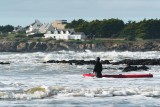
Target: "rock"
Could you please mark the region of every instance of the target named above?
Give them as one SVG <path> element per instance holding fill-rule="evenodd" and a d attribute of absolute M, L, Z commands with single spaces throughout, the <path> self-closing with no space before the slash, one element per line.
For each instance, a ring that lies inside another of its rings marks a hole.
<path fill-rule="evenodd" d="M 128 66 L 123 69 L 122 72 L 137 71 L 138 70 L 148 70 L 149 68 L 147 66 L 143 65 L 139 67 L 135 66 L 128 65 Z"/>
<path fill-rule="evenodd" d="M 34 51 L 45 51 L 47 49 L 47 45 L 45 43 L 41 42 L 37 42 L 35 46 L 33 48 Z"/>
<path fill-rule="evenodd" d="M 124 60 L 112 63 L 114 65 L 124 64 L 131 65 L 160 65 L 160 59 L 140 59 L 134 60 L 130 59 L 126 59 Z"/>
<path fill-rule="evenodd" d="M 109 60 L 102 60 L 101 63 L 104 64 L 110 64 Z"/>
<path fill-rule="evenodd" d="M 144 65 L 141 66 L 137 68 L 140 70 L 148 70 L 150 68 Z"/>
<path fill-rule="evenodd" d="M 126 67 L 121 71 L 124 72 L 135 71 L 139 70 L 137 68 L 137 66 L 130 66 L 130 65 Z"/>
<path fill-rule="evenodd" d="M 85 60 L 68 60 L 70 61 L 63 60 L 59 61 L 55 60 L 50 60 L 42 63 L 67 63 L 72 65 L 74 63 L 76 65 L 86 65 L 84 64 L 89 65 L 91 64 L 92 65 L 96 63 L 95 60 L 83 61 Z M 104 62 L 102 59 L 102 64 L 110 64 L 110 62 L 108 60 L 104 60 Z"/>
<path fill-rule="evenodd" d="M 21 43 L 17 45 L 17 49 L 16 49 L 18 52 L 25 51 L 27 50 L 28 44 L 29 43 Z"/>
<path fill-rule="evenodd" d="M 0 62 L 1 65 L 11 64 L 9 62 Z"/>
<path fill-rule="evenodd" d="M 139 42 L 140 41 L 130 42 L 115 42 L 111 41 L 103 42 L 94 43 L 84 42 L 61 42 L 63 41 L 59 42 L 55 41 L 51 42 L 33 42 L 35 41 L 29 42 L 23 42 L 11 41 L 7 41 L 5 40 L 0 42 L 0 52 L 34 52 L 43 51 L 41 52 L 50 51 L 68 50 L 75 51 L 83 51 L 87 49 L 91 50 L 92 51 L 110 51 L 114 50 L 119 51 L 160 51 L 160 40 L 154 40 Z"/>
<path fill-rule="evenodd" d="M 69 49 L 69 48 L 68 44 L 64 43 L 65 42 L 60 42 L 60 46 L 66 48 L 64 49 Z"/>
<path fill-rule="evenodd" d="M 35 47 L 36 43 L 37 42 L 29 42 L 28 45 L 27 50 L 30 52 L 32 52 L 34 47 Z"/>

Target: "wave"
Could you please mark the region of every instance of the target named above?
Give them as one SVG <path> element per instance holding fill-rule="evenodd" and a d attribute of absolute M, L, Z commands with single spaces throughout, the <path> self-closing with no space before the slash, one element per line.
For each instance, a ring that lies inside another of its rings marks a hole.
<path fill-rule="evenodd" d="M 20 64 L 23 63 L 28 64 L 33 63 L 31 64 L 36 63 L 51 60 L 85 60 L 95 60 L 96 57 L 100 57 L 102 61 L 103 60 L 109 60 L 116 61 L 124 59 L 146 59 L 144 58 L 151 59 L 155 59 L 160 58 L 160 56 L 159 51 L 155 51 L 141 52 L 132 52 L 128 51 L 120 52 L 113 51 L 99 52 L 93 52 L 89 50 L 85 50 L 84 52 L 67 51 L 63 51 L 47 52 L 46 53 L 44 52 L 26 53 L 13 53 L 7 52 L 9 53 L 2 53 L 1 51 L 0 56 L 1 62 L 10 62 L 11 64 L 15 63 L 16 65 L 20 63 Z"/>
<path fill-rule="evenodd" d="M 73 60 L 71 59 L 78 60 L 95 60 L 96 57 L 100 57 L 102 60 L 106 60 L 107 58 L 107 60 L 118 61 L 124 59 L 153 59 L 160 58 L 159 51 L 155 51 L 141 52 L 132 52 L 128 51 L 120 52 L 113 51 L 103 52 L 93 52 L 89 50 L 87 50 L 83 52 L 66 51 L 62 51 L 54 52 L 46 54 L 46 56 L 44 56 L 44 61 L 53 60 L 53 59 L 56 60 Z"/>
<path fill-rule="evenodd" d="M 107 97 L 122 96 L 126 96 L 139 95 L 147 97 L 160 97 L 160 87 L 154 87 L 142 88 L 144 87 L 138 88 L 120 88 L 116 87 L 104 88 L 75 88 L 60 86 L 46 87 L 48 86 L 41 86 L 37 87 L 34 87 L 26 90 L 16 91 L 9 91 L 11 92 L 5 91 L 1 91 L 0 94 L 0 99 L 5 99 L 20 100 L 37 99 L 41 99 L 54 96 L 61 97 Z"/>

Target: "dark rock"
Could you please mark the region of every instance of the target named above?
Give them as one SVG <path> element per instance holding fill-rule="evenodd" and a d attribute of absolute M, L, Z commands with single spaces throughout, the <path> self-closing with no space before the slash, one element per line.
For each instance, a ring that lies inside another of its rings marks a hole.
<path fill-rule="evenodd" d="M 143 65 L 139 67 L 135 66 L 128 65 L 128 66 L 123 69 L 122 71 L 125 72 L 133 71 L 142 70 L 148 70 L 149 68 L 147 66 Z"/>
<path fill-rule="evenodd" d="M 9 62 L 0 62 L 1 65 L 10 64 Z"/>
<path fill-rule="evenodd" d="M 45 51 L 47 49 L 47 45 L 45 43 L 41 42 L 37 42 L 33 48 L 32 50 L 37 51 Z"/>
<path fill-rule="evenodd" d="M 126 67 L 123 69 L 123 72 L 135 71 L 139 70 L 137 68 L 137 66 L 130 66 L 130 65 Z"/>
<path fill-rule="evenodd" d="M 55 60 L 50 60 L 42 63 L 67 63 L 72 65 L 74 63 L 76 65 L 83 65 L 87 64 L 87 65 L 91 64 L 92 65 L 96 63 L 95 60 L 83 61 L 85 60 L 68 60 L 70 61 L 63 60 L 59 61 Z M 104 62 L 102 59 L 102 64 L 109 64 L 111 63 L 107 60 L 104 60 Z"/>
<path fill-rule="evenodd" d="M 150 68 L 144 65 L 141 66 L 137 68 L 140 70 L 148 70 Z"/>
<path fill-rule="evenodd" d="M 140 59 L 134 60 L 130 59 L 126 59 L 118 62 L 111 63 L 114 65 L 122 64 L 133 65 L 160 65 L 160 59 Z"/>
<path fill-rule="evenodd" d="M 29 42 L 28 44 L 29 44 L 27 49 L 30 53 L 31 51 L 32 53 L 34 46 L 35 48 L 36 42 Z"/>
<path fill-rule="evenodd" d="M 56 63 L 56 61 L 54 60 L 50 60 L 45 63 Z"/>
<path fill-rule="evenodd" d="M 102 60 L 101 63 L 104 64 L 110 64 L 109 60 Z"/>

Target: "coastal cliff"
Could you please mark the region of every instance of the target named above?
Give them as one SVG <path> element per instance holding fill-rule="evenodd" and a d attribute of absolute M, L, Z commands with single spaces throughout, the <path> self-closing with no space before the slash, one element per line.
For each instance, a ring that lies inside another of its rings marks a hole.
<path fill-rule="evenodd" d="M 81 42 L 83 43 L 69 42 L 25 42 L 7 41 L 1 41 L 0 44 L 0 52 L 40 52 L 57 51 L 63 50 L 72 51 L 83 51 L 87 49 L 89 50 L 96 51 L 114 51 L 112 50 L 121 51 L 160 51 L 160 40 L 155 40 L 157 41 L 147 41 L 143 42 L 139 41 L 131 42 L 116 42 L 108 41 L 100 43 L 89 43 Z"/>

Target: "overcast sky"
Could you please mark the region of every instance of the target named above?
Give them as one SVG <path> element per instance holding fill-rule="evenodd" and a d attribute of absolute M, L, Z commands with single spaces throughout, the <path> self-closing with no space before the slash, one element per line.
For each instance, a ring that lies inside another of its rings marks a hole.
<path fill-rule="evenodd" d="M 20 25 L 25 26 L 32 23 L 35 19 L 39 19 L 42 22 L 51 22 L 54 20 L 60 20 L 65 19 L 69 21 L 73 20 L 74 19 L 78 19 L 82 18 L 82 19 L 90 21 L 90 20 L 101 19 L 118 18 L 123 20 L 127 22 L 128 21 L 130 20 L 137 21 L 143 20 L 144 18 L 149 19 L 154 18 L 152 19 L 158 18 L 159 20 L 160 16 L 160 0 L 0 0 L 0 25 L 3 25 L 10 24 L 15 26 Z"/>

